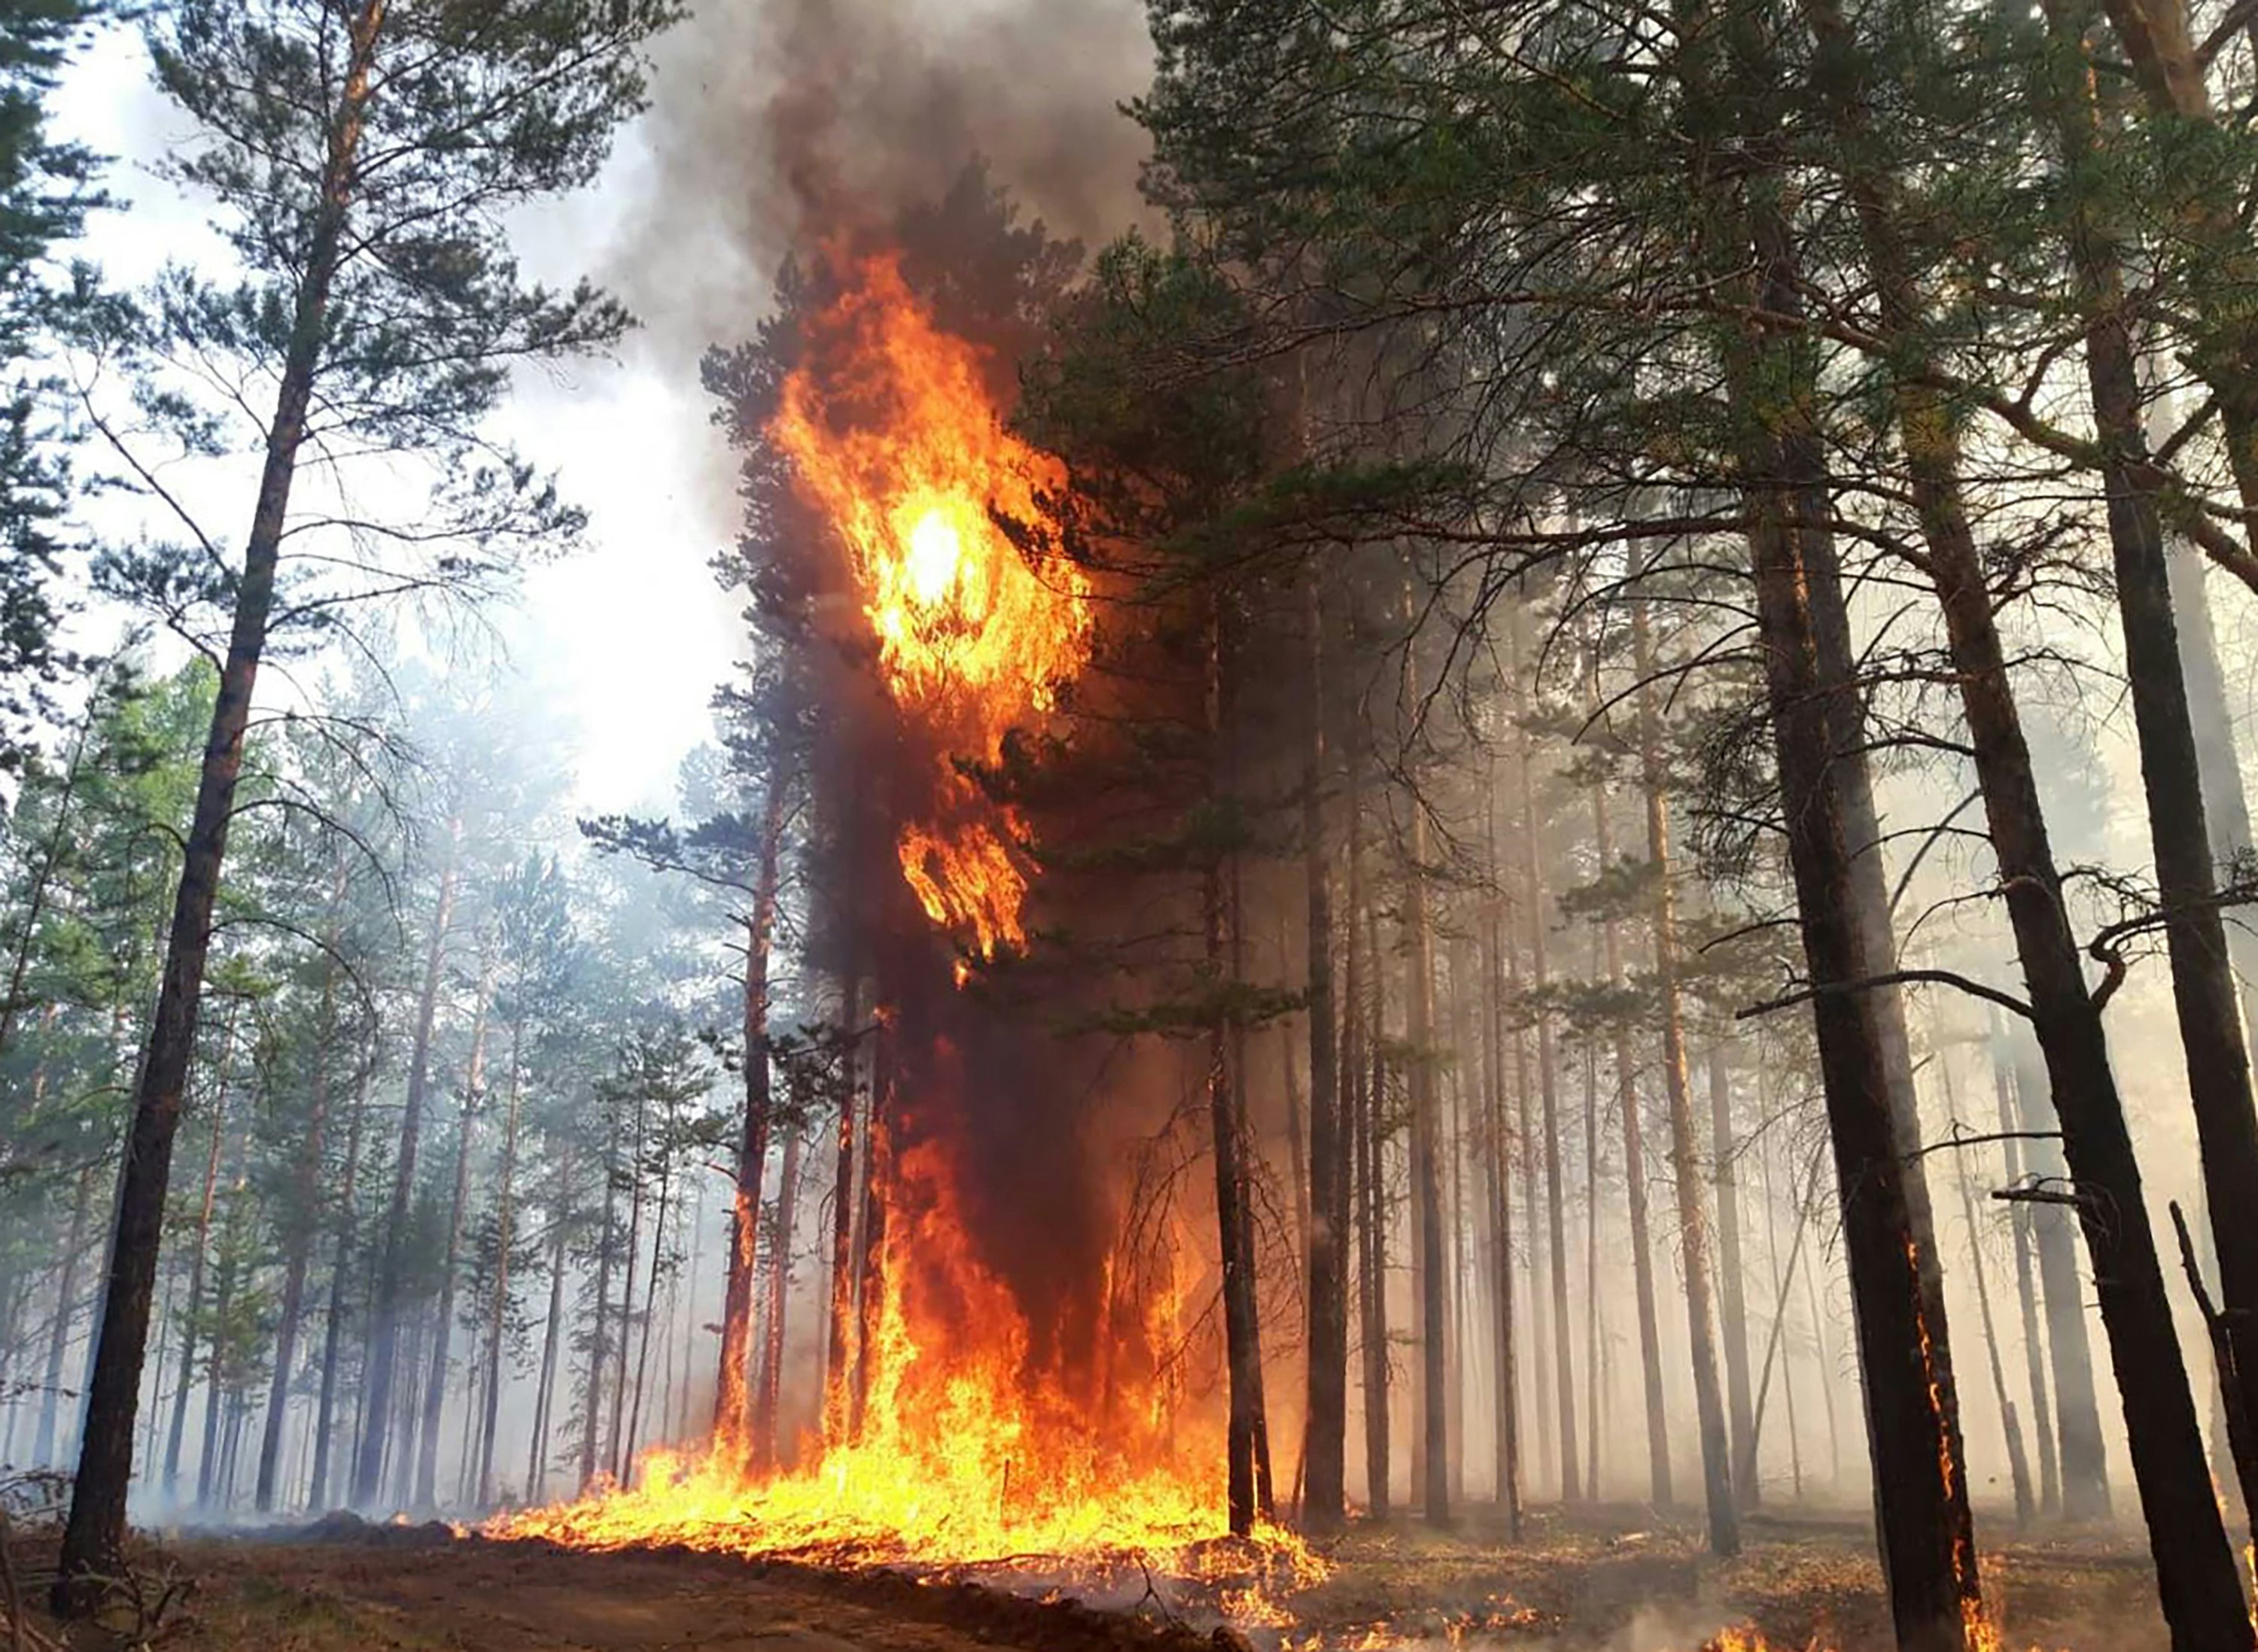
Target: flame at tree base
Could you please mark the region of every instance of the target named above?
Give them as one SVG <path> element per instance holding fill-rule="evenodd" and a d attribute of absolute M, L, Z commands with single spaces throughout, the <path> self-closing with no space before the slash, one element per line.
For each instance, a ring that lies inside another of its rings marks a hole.
<path fill-rule="evenodd" d="M 1026 1320 L 1010 1288 L 973 1255 L 956 1205 L 954 1174 L 941 1144 L 924 1143 L 887 1166 L 883 1254 L 875 1275 L 860 1437 L 834 1441 L 804 1465 L 756 1478 L 738 1446 L 647 1452 L 630 1486 L 600 1485 L 577 1501 L 501 1515 L 484 1529 L 493 1538 L 545 1540 L 590 1549 L 673 1546 L 745 1556 L 931 1570 L 1011 1563 L 1096 1570 L 1121 1561 L 1189 1578 L 1248 1570 L 1250 1562 L 1283 1582 L 1315 1582 L 1326 1568 L 1292 1533 L 1267 1528 L 1245 1545 L 1231 1545 L 1218 1429 L 1176 1394 L 1167 1359 L 1151 1353 L 1180 1335 L 1176 1294 L 1165 1292 L 1114 1351 L 1101 1406 L 1075 1398 L 1080 1388 L 1033 1358 Z M 827 1413 L 835 1421 L 852 1410 L 835 1387 Z"/>

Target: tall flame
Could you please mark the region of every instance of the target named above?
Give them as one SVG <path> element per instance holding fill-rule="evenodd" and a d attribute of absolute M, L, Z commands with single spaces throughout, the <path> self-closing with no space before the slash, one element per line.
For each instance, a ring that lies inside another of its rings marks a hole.
<path fill-rule="evenodd" d="M 1048 713 L 1089 660 L 1091 630 L 1089 581 L 1076 567 L 1055 558 L 1035 566 L 998 527 L 997 517 L 1032 523 L 1045 518 L 1041 496 L 1064 486 L 1061 464 L 1009 433 L 987 385 L 983 353 L 939 326 L 929 306 L 909 289 L 892 255 L 864 259 L 843 292 L 808 323 L 806 359 L 788 376 L 769 432 L 845 545 L 890 694 L 941 755 L 937 819 L 908 826 L 898 847 L 905 877 L 931 919 L 992 956 L 1000 945 L 1023 946 L 1026 875 L 1017 848 L 1028 836 L 1016 812 L 991 804 L 955 767 L 956 758 L 994 763 L 1009 730 Z"/>

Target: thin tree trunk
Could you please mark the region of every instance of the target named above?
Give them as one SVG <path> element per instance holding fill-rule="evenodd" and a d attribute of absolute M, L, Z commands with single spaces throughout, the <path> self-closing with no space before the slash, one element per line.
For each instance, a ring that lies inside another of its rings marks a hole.
<path fill-rule="evenodd" d="M 423 1399 L 422 1436 L 415 1477 L 415 1500 L 419 1507 L 434 1507 L 442 1417 L 451 1374 L 451 1354 L 461 1237 L 467 1201 L 472 1129 L 485 1097 L 487 1038 L 494 965 L 490 960 L 482 972 L 458 1131 L 452 1192 L 450 1205 L 429 1376 Z"/>
<path fill-rule="evenodd" d="M 2077 1222 L 2067 1204 L 2040 1200 L 2031 1209 L 2051 1368 L 2063 1515 L 2074 1521 L 2105 1521 L 2112 1510 L 2098 1400 L 2088 1340 L 2086 1291 L 2077 1258 Z M 2017 1089 L 2021 1106 L 2020 1130 L 2033 1138 L 2027 1158 L 2034 1177 L 2042 1190 L 2062 1192 L 2071 1186 L 2062 1148 L 2053 1138 L 2061 1128 L 2056 1108 L 2049 1102 L 2049 1081 L 2019 1060 Z"/>
<path fill-rule="evenodd" d="M 182 1322 L 182 1344 L 179 1382 L 174 1393 L 160 1485 L 164 1500 L 169 1505 L 176 1500 L 185 1425 L 194 1378 L 207 1263 L 225 1135 L 226 1110 L 230 1095 L 230 1070 L 240 999 L 232 1002 L 218 1061 L 209 1149 L 191 1264 L 188 1299 Z"/>
<path fill-rule="evenodd" d="M 663 1145 L 659 1163 L 659 1178 L 652 1223 L 653 1239 L 645 1291 L 644 1319 L 641 1333 L 625 1443 L 621 1453 L 621 1479 L 624 1485 L 642 1438 L 642 1423 L 660 1276 L 667 1246 L 665 1230 L 672 1188 L 672 1153 L 670 1146 Z M 788 1172 L 793 1155 L 788 1149 L 786 1158 Z M 772 1324 L 776 1316 L 772 1305 Z"/>
<path fill-rule="evenodd" d="M 1595 1044 L 1587 1040 L 1583 1053 L 1583 1088 L 1586 1162 L 1586 1422 L 1585 1436 L 1587 1450 L 1584 1485 L 1594 1501 L 1601 1500 L 1601 1442 L 1607 1431 L 1603 1371 L 1605 1323 L 1604 1301 L 1600 1282 L 1601 1186 L 1601 1103 L 1598 1053 Z"/>
<path fill-rule="evenodd" d="M 1559 1137 L 1557 1064 L 1551 1017 L 1543 1000 L 1547 985 L 1547 903 L 1543 876 L 1531 742 L 1523 735 L 1519 756 L 1523 806 L 1528 826 L 1523 844 L 1523 881 L 1528 897 L 1533 989 L 1539 998 L 1536 1012 L 1551 1293 L 1560 1485 L 1564 1501 L 1580 1501 L 1564 1190 Z M 1525 625 L 1525 613 L 1516 609 L 1516 627 Z M 1526 659 L 1528 649 L 1516 646 L 1516 656 Z"/>
<path fill-rule="evenodd" d="M 371 1317 L 365 1429 L 355 1456 L 351 1501 L 364 1507 L 376 1500 L 382 1480 L 391 1419 L 409 1216 L 430 1073 L 431 1037 L 458 888 L 463 820 L 458 815 L 448 821 L 448 842 L 428 941 L 394 1176 L 383 1235 Z"/>
<path fill-rule="evenodd" d="M 2000 1408 L 2019 1531 L 2028 1529 L 2036 1512 L 2026 1449 L 2017 1409 L 2008 1392 L 1993 1321 L 1986 1271 L 1982 1252 L 1982 1237 L 1968 1178 L 1963 1171 L 1960 1179 L 1963 1218 L 1970 1230 L 1971 1266 L 1997 1404 Z"/>
<path fill-rule="evenodd" d="M 2040 1471 L 2039 1511 L 2046 1518 L 2060 1514 L 2062 1508 L 2054 1418 L 2047 1374 L 2048 1354 L 2038 1309 L 2034 1266 L 2033 1206 L 2020 1201 L 2011 1203 L 2011 1223 L 2026 1367 Z M 2018 1131 L 2022 1128 L 2013 1093 L 2013 1078 L 1996 1008 L 1992 1010 L 1990 1046 L 1999 1128 L 2002 1139 L 2006 1187 L 2019 1186 L 2024 1173 Z"/>
<path fill-rule="evenodd" d="M 1658 1509 L 1669 1509 L 1675 1501 L 1667 1431 L 1644 1142 L 1644 1128 L 1630 1032 L 1619 1025 L 1613 1032 L 1613 1057 L 1616 1077 L 1616 1103 L 1622 1119 L 1631 1255 L 1640 1346 L 1651 1501 Z M 1601 867 L 1613 866 L 1615 852 L 1603 794 L 1595 785 L 1592 794 L 1595 841 Z M 1623 966 L 1618 922 L 1609 916 L 1601 926 L 1608 982 L 1619 990 L 1623 983 Z"/>
<path fill-rule="evenodd" d="M 1521 1541 L 1523 1524 L 1517 1366 L 1513 1272 L 1513 1230 L 1505 1086 L 1506 942 L 1504 885 L 1497 835 L 1497 780 L 1494 763 L 1485 779 L 1486 859 L 1490 883 L 1483 902 L 1482 942 L 1485 989 L 1484 1017 L 1486 1097 L 1484 1162 L 1494 1249 L 1488 1261 L 1492 1278 L 1495 1390 L 1494 1395 L 1495 1482 L 1509 1542 Z"/>
<path fill-rule="evenodd" d="M 1672 858 L 1658 716 L 1653 701 L 1653 662 L 1646 603 L 1633 605 L 1632 627 L 1642 775 L 1652 884 L 1651 919 L 1657 986 L 1662 1014 L 1662 1051 L 1699 1431 L 1711 1552 L 1731 1556 L 1739 1548 L 1737 1509 L 1733 1498 L 1728 1433 L 1715 1349 L 1708 1252 L 1708 1233 L 1685 1045 L 1683 1003 L 1678 982 L 1678 945 Z"/>
<path fill-rule="evenodd" d="M 588 1360 L 582 1402 L 579 1484 L 584 1493 L 594 1481 L 600 1459 L 600 1433 L 605 1373 L 609 1362 L 607 1332 L 614 1247 L 614 1214 L 619 1172 L 620 1123 L 615 1102 L 611 1110 L 604 1165 L 604 1194 L 597 1252 L 598 1265 L 594 1287 L 594 1317 L 588 1345 Z"/>
<path fill-rule="evenodd" d="M 221 1443 L 222 1405 L 226 1388 L 224 1362 L 230 1313 L 240 1270 L 239 1226 L 246 1183 L 243 1147 L 238 1147 L 226 1218 L 220 1237 L 220 1258 L 214 1306 L 216 1331 L 207 1350 L 206 1401 L 200 1450 L 196 1507 L 207 1511 L 212 1508 Z M 262 1095 L 253 1093 L 254 1111 Z"/>
<path fill-rule="evenodd" d="M 1442 1121 L 1438 1087 L 1434 992 L 1434 948 L 1426 886 L 1430 847 L 1425 803 L 1416 796 L 1411 799 L 1406 900 L 1408 989 L 1406 998 L 1411 1112 L 1410 1147 L 1413 1200 L 1420 1262 L 1418 1317 L 1422 1365 L 1423 1505 L 1427 1524 L 1444 1527 L 1450 1519 L 1445 1303 L 1446 1264 L 1438 1161 Z M 1405 645 L 1406 704 L 1420 701 L 1415 642 Z M 1559 1223 L 1556 1164 L 1554 1222 Z"/>
<path fill-rule="evenodd" d="M 90 1161 L 78 1177 L 59 1272 L 55 1309 L 52 1321 L 33 1455 L 34 1463 L 44 1467 L 54 1464 L 56 1433 L 70 1328 L 75 1315 L 79 1268 L 88 1244 L 86 1230 L 90 1220 L 97 1166 Z"/>
<path fill-rule="evenodd" d="M 754 1427 L 766 1443 L 756 1443 L 756 1450 L 771 1464 L 783 1460 L 781 1429 L 783 1368 L 786 1350 L 786 1323 L 790 1277 L 792 1236 L 797 1219 L 797 1201 L 803 1150 L 803 1131 L 796 1125 L 787 1126 L 782 1155 L 778 1190 L 774 1209 L 775 1230 L 767 1265 L 767 1321 Z"/>
<path fill-rule="evenodd" d="M 1743 1464 L 1753 1464 L 1753 1435 L 1743 1260 L 1742 1256 L 1736 1164 L 1739 1149 L 1732 1123 L 1732 1081 L 1727 1045 L 1721 1037 L 1712 1041 L 1708 1053 L 1708 1073 L 1718 1217 L 1720 1294 L 1736 1496 L 1743 1510 L 1757 1507 L 1757 1492 L 1752 1471 L 1743 1478 Z"/>
<path fill-rule="evenodd" d="M 770 1005 L 770 950 L 777 903 L 785 812 L 785 777 L 778 772 L 770 776 L 764 804 L 752 911 L 747 917 L 741 1032 L 745 1103 L 740 1138 L 717 1379 L 714 1423 L 715 1450 L 747 1457 L 758 1443 L 747 1441 L 750 1345 L 761 1196 L 770 1126 L 770 1081 L 767 1025 Z"/>
<path fill-rule="evenodd" d="M 308 1115 L 294 1170 L 291 1209 L 285 1234 L 285 1273 L 255 1485 L 255 1508 L 263 1515 L 274 1508 L 290 1384 L 296 1359 L 307 1276 L 316 1230 L 330 1092 L 329 1057 L 335 1028 L 335 961 L 340 940 L 347 869 L 341 847 L 335 860 L 330 894 L 330 912 L 322 970 L 322 989 L 312 1059 Z"/>
<path fill-rule="evenodd" d="M 572 1161 L 569 1145 L 558 1172 L 557 1201 L 551 1213 L 552 1227 L 550 1262 L 550 1290 L 533 1422 L 529 1431 L 528 1468 L 524 1494 L 529 1504 L 542 1502 L 547 1482 L 549 1436 L 553 1415 L 563 1326 L 568 1237 L 572 1224 L 571 1206 Z"/>
<path fill-rule="evenodd" d="M 354 1103 L 348 1125 L 346 1152 L 338 1195 L 330 1295 L 325 1322 L 309 1499 L 310 1507 L 320 1510 L 329 1500 L 330 1458 L 335 1424 L 335 1405 L 356 1223 L 355 1201 L 367 1099 L 376 1064 L 373 1049 L 364 1060 L 357 1081 Z"/>
<path fill-rule="evenodd" d="M 859 1110 L 860 1034 L 862 977 L 858 973 L 849 975 L 843 990 L 843 1029 L 849 1040 L 845 1053 L 849 1079 L 841 1103 L 834 1171 L 833 1228 L 830 1250 L 829 1306 L 825 1374 L 825 1434 L 827 1443 L 839 1444 L 848 1439 L 848 1379 L 852 1365 L 858 1303 L 853 1221 L 856 1183 L 856 1117 Z"/>
<path fill-rule="evenodd" d="M 498 1429 L 503 1350 L 511 1293 L 511 1262 L 515 1237 L 515 1178 L 518 1149 L 522 1070 L 520 1059 L 524 1016 L 522 1007 L 513 1016 L 503 1146 L 496 1191 L 496 1264 L 487 1315 L 484 1405 L 479 1440 L 476 1501 L 482 1510 L 493 1504 L 493 1464 Z"/>
<path fill-rule="evenodd" d="M 1366 833 L 1363 810 L 1364 749 L 1360 737 L 1366 709 L 1359 704 L 1345 720 L 1347 861 L 1343 1065 L 1352 1089 L 1351 1134 L 1355 1193 L 1359 1331 L 1367 1504 L 1374 1518 L 1386 1518 L 1391 1503 L 1384 1254 L 1379 1173 L 1378 1116 L 1382 1102 L 1379 1052 L 1381 1040 L 1380 969 L 1376 943 L 1377 918 L 1368 901 L 1365 869 Z"/>
<path fill-rule="evenodd" d="M 1250 1148 L 1232 1061 L 1235 1017 L 1219 1007 L 1207 1032 L 1206 1095 L 1212 1134 L 1216 1209 L 1219 1234 L 1228 1394 L 1227 1490 L 1230 1529 L 1241 1536 L 1270 1514 L 1262 1471 L 1263 1400 L 1246 1155 Z M 1207 645 L 1206 713 L 1214 767 L 1210 792 L 1219 800 L 1229 793 L 1229 678 L 1232 670 L 1220 616 L 1211 612 Z M 1225 982 L 1231 962 L 1226 870 L 1220 855 L 1213 855 L 1203 873 L 1202 904 L 1205 962 L 1210 980 L 1218 989 Z"/>
<path fill-rule="evenodd" d="M 636 1099 L 636 1124 L 628 1166 L 629 1212 L 627 1247 L 621 1274 L 622 1301 L 619 1319 L 607 1461 L 614 1484 L 628 1485 L 631 1468 L 630 1445 L 624 1425 L 628 1387 L 628 1344 L 635 1328 L 635 1287 L 636 1263 L 640 1254 L 649 1097 Z"/>

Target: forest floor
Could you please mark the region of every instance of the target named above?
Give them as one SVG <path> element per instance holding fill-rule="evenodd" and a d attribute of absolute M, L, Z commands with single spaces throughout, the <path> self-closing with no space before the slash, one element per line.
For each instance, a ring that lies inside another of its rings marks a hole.
<path fill-rule="evenodd" d="M 668 1551 L 599 1554 L 453 1537 L 442 1527 L 330 1532 L 332 1540 L 189 1538 L 147 1549 L 136 1562 L 144 1598 L 101 1632 L 81 1627 L 68 1637 L 34 1613 L 35 1634 L 88 1652 L 152 1645 L 188 1652 L 954 1652 L 1000 1646 L 1037 1652 L 1211 1652 L 1240 1644 L 1261 1648 L 1494 1647 L 1520 1652 L 1693 1652 L 1722 1631 L 1753 1626 L 1773 1648 L 1878 1652 L 1890 1644 L 1870 1534 L 1854 1520 L 1764 1518 L 1751 1523 L 1743 1556 L 1722 1563 L 1705 1556 L 1697 1530 L 1604 1509 L 1568 1517 L 1537 1510 L 1523 1545 L 1507 1549 L 1478 1514 L 1448 1535 L 1406 1525 L 1360 1528 L 1334 1548 L 1327 1580 L 1287 1596 L 1236 1604 L 1244 1637 L 1211 1635 L 1216 1616 L 1186 1596 L 1168 1613 L 1097 1610 L 976 1584 Z M 2130 1537 L 2090 1531 L 2004 1545 L 1986 1554 L 1985 1580 L 2010 1652 L 2163 1652 L 2147 1556 Z M 42 1592 L 46 1545 L 19 1534 L 16 1563 L 27 1597 Z"/>

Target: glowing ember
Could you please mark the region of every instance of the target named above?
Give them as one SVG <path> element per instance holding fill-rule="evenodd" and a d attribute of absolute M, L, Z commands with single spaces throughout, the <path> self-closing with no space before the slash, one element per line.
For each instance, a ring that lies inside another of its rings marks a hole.
<path fill-rule="evenodd" d="M 787 379 L 770 433 L 846 547 L 891 695 L 941 757 L 936 819 L 909 828 L 898 847 L 905 876 L 931 919 L 992 956 L 1001 945 L 1022 946 L 1026 878 L 1016 857 L 1026 829 L 1012 812 L 992 805 L 955 769 L 953 759 L 996 762 L 1007 731 L 1054 708 L 1058 691 L 1079 676 L 1089 658 L 1091 627 L 1088 581 L 1077 568 L 1054 560 L 1037 567 L 1002 533 L 995 518 L 1035 523 L 1046 515 L 1039 495 L 1063 486 L 1060 464 L 1008 434 L 988 388 L 980 351 L 940 329 L 927 306 L 909 290 L 893 258 L 864 260 L 846 292 L 808 323 L 806 360 Z"/>

